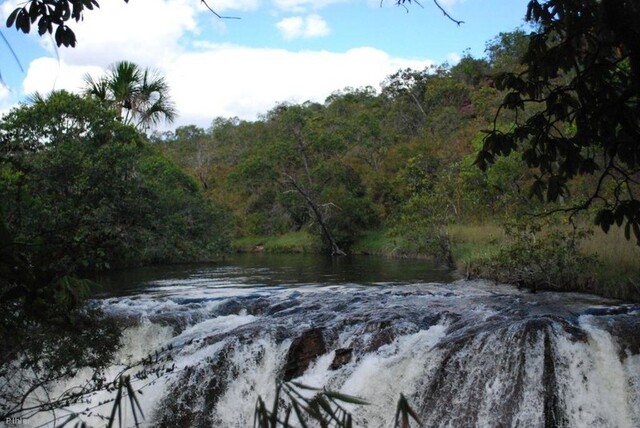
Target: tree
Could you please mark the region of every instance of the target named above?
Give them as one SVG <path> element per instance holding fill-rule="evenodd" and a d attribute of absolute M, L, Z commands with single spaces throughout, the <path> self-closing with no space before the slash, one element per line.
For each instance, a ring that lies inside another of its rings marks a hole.
<path fill-rule="evenodd" d="M 32 407 L 24 398 L 86 366 L 99 371 L 107 366 L 118 346 L 120 327 L 85 304 L 91 282 L 77 278 L 81 273 L 135 265 L 209 259 L 214 254 L 225 249 L 228 222 L 223 213 L 204 198 L 197 183 L 149 145 L 135 129 L 122 123 L 117 113 L 95 100 L 59 91 L 12 110 L 0 122 L 0 198 L 7 203 L 0 206 L 0 373 L 12 373 L 0 387 L 0 417 L 27 416 L 36 411 L 63 405 L 64 399 Z"/>
<path fill-rule="evenodd" d="M 322 167 L 322 161 L 331 156 L 334 149 L 332 143 L 318 134 L 317 129 L 313 127 L 313 123 L 317 118 L 321 106 L 314 104 L 308 104 L 303 106 L 285 105 L 276 107 L 271 114 L 271 120 L 275 121 L 277 133 L 280 143 L 276 147 L 282 157 L 276 168 L 279 174 L 278 179 L 282 186 L 296 192 L 308 207 L 311 216 L 319 226 L 329 249 L 331 255 L 346 255 L 334 237 L 333 233 L 326 220 L 328 210 L 336 208 L 332 202 L 321 203 L 318 195 L 326 183 L 332 179 L 332 174 L 322 179 L 322 184 L 316 183 L 317 169 Z"/>
<path fill-rule="evenodd" d="M 155 150 L 132 127 L 122 124 L 113 110 L 106 109 L 98 101 L 84 98 L 63 91 L 57 92 L 30 105 L 14 109 L 0 123 L 0 134 L 5 138 L 0 148 L 0 196 L 10 202 L 2 214 L 10 233 L 21 242 L 32 243 L 30 257 L 38 257 L 33 263 L 42 267 L 48 264 L 55 272 L 72 272 L 107 269 L 111 266 L 124 266 L 157 261 L 174 261 L 197 258 L 206 253 L 200 252 L 210 246 L 214 251 L 216 236 L 224 237 L 215 210 L 205 201 L 197 183 Z"/>
<path fill-rule="evenodd" d="M 134 126 L 139 129 L 144 130 L 158 124 L 162 121 L 173 122 L 177 114 L 175 106 L 168 94 L 170 88 L 164 78 L 158 73 L 147 68 L 143 69 L 131 62 L 121 61 L 112 65 L 106 75 L 97 80 L 89 75 L 85 75 L 85 94 L 107 103 L 120 112 L 124 124 Z"/>
<path fill-rule="evenodd" d="M 421 71 L 409 69 L 400 70 L 392 75 L 387 77 L 383 83 L 382 94 L 390 99 L 392 106 L 401 111 L 395 111 L 390 108 L 390 115 L 395 118 L 395 126 L 401 132 L 408 135 L 415 134 L 420 132 L 428 115 L 425 109 L 424 102 L 424 98 L 430 69 L 427 68 Z M 406 99 L 406 102 L 397 102 Z"/>
<path fill-rule="evenodd" d="M 594 176 L 593 186 L 588 197 L 579 203 L 558 210 L 574 213 L 593 207 L 599 208 L 594 222 L 607 232 L 612 224 L 625 225 L 625 234 L 629 240 L 632 231 L 640 244 L 640 118 L 640 4 L 633 0 L 591 0 L 580 2 L 565 0 L 530 0 L 525 18 L 537 27 L 529 36 L 526 53 L 522 59 L 523 71 L 502 73 L 495 77 L 495 87 L 508 91 L 498 112 L 514 110 L 516 119 L 512 127 L 505 132 L 496 124 L 488 133 L 476 162 L 485 169 L 497 158 L 518 150 L 529 167 L 538 170 L 530 192 L 542 199 L 560 202 L 569 195 L 569 182 L 580 175 Z"/>
<path fill-rule="evenodd" d="M 527 51 L 528 36 L 523 29 L 517 29 L 510 32 L 502 32 L 487 43 L 485 51 L 493 73 L 506 72 L 522 71 L 521 59 Z"/>
<path fill-rule="evenodd" d="M 456 80 L 462 83 L 476 87 L 480 86 L 480 83 L 487 79 L 490 73 L 490 66 L 488 60 L 473 58 L 467 50 L 464 55 L 457 64 L 450 69 L 451 76 Z"/>
<path fill-rule="evenodd" d="M 389 147 L 393 142 L 391 137 L 385 130 L 385 117 L 387 112 L 384 107 L 381 98 L 377 94 L 375 89 L 369 86 L 361 89 L 346 88 L 342 91 L 336 91 L 326 99 L 323 115 L 328 125 L 327 131 L 346 143 L 349 155 L 361 161 L 374 171 L 378 172 Z"/>
<path fill-rule="evenodd" d="M 89 367 L 99 372 L 106 367 L 118 346 L 120 331 L 112 321 L 81 303 L 88 295 L 89 283 L 76 277 L 75 272 L 83 267 L 83 261 L 92 260 L 95 264 L 104 261 L 99 254 L 108 245 L 103 228 L 97 229 L 98 222 L 93 222 L 87 218 L 104 216 L 104 207 L 76 206 L 77 198 L 91 199 L 95 193 L 81 188 L 80 183 L 91 178 L 88 174 L 78 181 L 78 167 L 92 168 L 91 162 L 81 162 L 85 153 L 93 153 L 101 147 L 113 147 L 112 140 L 131 137 L 136 133 L 118 122 L 113 111 L 104 110 L 93 100 L 83 100 L 64 92 L 51 94 L 48 102 L 39 97 L 32 106 L 19 108 L 9 112 L 0 124 L 0 196 L 5 203 L 0 210 L 0 346 L 0 373 L 11 373 L 0 388 L 0 415 L 4 418 L 26 415 L 39 407 L 25 400 L 29 395 L 54 382 L 69 376 L 82 367 Z M 85 144 L 75 145 L 68 143 L 79 139 Z M 79 243 L 78 237 L 87 238 Z"/>
<path fill-rule="evenodd" d="M 164 133 L 163 138 L 158 140 L 157 135 L 151 138 L 157 140 L 155 144 L 159 147 L 166 153 L 170 153 L 171 158 L 175 161 L 186 171 L 190 171 L 199 181 L 205 191 L 209 190 L 212 181 L 215 175 L 213 165 L 217 163 L 215 157 L 215 141 L 210 134 L 206 133 L 205 130 L 194 125 L 189 125 L 176 128 L 175 132 L 168 132 Z"/>

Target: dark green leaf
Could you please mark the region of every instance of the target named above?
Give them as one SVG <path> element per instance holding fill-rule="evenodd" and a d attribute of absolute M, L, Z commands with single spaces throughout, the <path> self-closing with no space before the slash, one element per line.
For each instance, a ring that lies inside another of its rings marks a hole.
<path fill-rule="evenodd" d="M 291 403 L 293 408 L 300 423 L 302 427 L 303 428 L 309 428 L 306 422 L 305 421 L 304 414 L 300 408 L 299 404 L 294 400 L 292 400 Z"/>
<path fill-rule="evenodd" d="M 40 2 L 36 0 L 32 0 L 29 10 L 29 12 L 30 22 L 33 23 L 37 20 L 41 13 L 41 6 L 42 6 Z"/>
<path fill-rule="evenodd" d="M 632 225 L 633 231 L 637 241 L 638 245 L 640 245 L 640 225 L 637 223 L 639 222 L 633 222 Z"/>
<path fill-rule="evenodd" d="M 17 8 L 13 10 L 13 11 L 9 16 L 7 19 L 6 24 L 7 27 L 9 27 L 13 26 L 16 20 L 16 18 L 21 9 L 22 8 Z"/>
<path fill-rule="evenodd" d="M 602 230 L 606 233 L 610 230 L 610 226 L 614 223 L 615 219 L 612 211 L 608 209 L 603 209 L 598 212 L 596 219 L 596 224 L 601 226 Z"/>
<path fill-rule="evenodd" d="M 630 240 L 631 225 L 631 221 L 628 221 L 626 224 L 624 233 L 627 240 Z"/>
<path fill-rule="evenodd" d="M 329 397 L 341 401 L 352 404 L 363 405 L 368 405 L 369 403 L 357 397 L 333 391 L 325 391 L 325 394 Z"/>

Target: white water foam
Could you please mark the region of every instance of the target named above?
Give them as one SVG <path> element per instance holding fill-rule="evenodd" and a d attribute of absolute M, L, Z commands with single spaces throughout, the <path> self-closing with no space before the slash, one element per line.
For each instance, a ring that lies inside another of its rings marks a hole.
<path fill-rule="evenodd" d="M 588 335 L 588 343 L 572 342 L 562 335 L 556 337 L 556 346 L 560 359 L 558 382 L 561 390 L 569 426 L 587 426 L 631 428 L 638 426 L 637 411 L 632 412 L 630 405 L 637 404 L 638 396 L 630 385 L 637 384 L 640 372 L 637 360 L 628 360 L 625 368 L 619 357 L 620 350 L 615 340 L 608 332 L 597 327 L 591 323 L 592 316 L 582 316 L 579 324 Z"/>
<path fill-rule="evenodd" d="M 572 427 L 640 427 L 640 356 L 625 351 L 602 323 L 602 317 L 587 315 L 567 321 L 555 314 L 556 305 L 562 306 L 566 295 L 541 294 L 533 296 L 483 283 L 471 283 L 468 290 L 460 283 L 453 285 L 430 284 L 366 289 L 358 286 L 300 287 L 293 289 L 270 287 L 225 289 L 188 287 L 159 284 L 139 295 L 104 300 L 104 309 L 116 315 L 135 318 L 139 323 L 124 331 L 123 346 L 108 374 L 112 377 L 131 363 L 160 348 L 170 348 L 175 370 L 157 379 L 134 380 L 134 387 L 144 392 L 140 399 L 146 416 L 145 426 L 156 426 L 167 403 L 172 400 L 207 423 L 220 428 L 243 428 L 251 425 L 258 395 L 271 407 L 277 377 L 281 376 L 291 342 L 307 328 L 320 327 L 329 345 L 327 352 L 316 359 L 296 381 L 357 396 L 371 403 L 366 406 L 345 405 L 353 414 L 358 427 L 391 427 L 399 394 L 404 394 L 428 426 L 546 426 L 550 406 L 560 409 L 561 422 Z M 334 371 L 330 368 L 338 348 L 353 348 L 353 359 Z M 92 396 L 90 402 L 70 407 L 69 411 L 83 410 L 113 396 L 105 392 Z M 367 345 L 384 329 L 394 330 L 388 341 L 368 349 Z M 82 373 L 56 391 L 86 379 L 89 373 Z M 103 421 L 93 416 L 82 419 L 99 427 Z M 177 391 L 193 392 L 173 398 L 167 396 Z M 108 415 L 110 403 L 96 410 Z M 220 311 L 229 301 L 234 305 Z"/>

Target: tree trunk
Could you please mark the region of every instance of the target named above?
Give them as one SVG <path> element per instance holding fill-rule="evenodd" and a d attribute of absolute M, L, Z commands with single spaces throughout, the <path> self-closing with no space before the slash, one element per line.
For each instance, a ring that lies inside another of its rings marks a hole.
<path fill-rule="evenodd" d="M 313 213 L 320 227 L 325 238 L 328 242 L 330 246 L 332 256 L 346 256 L 345 252 L 339 248 L 329 229 L 326 225 L 322 214 L 318 206 L 305 189 L 300 186 L 292 176 L 288 174 L 284 174 L 287 179 L 293 186 L 296 190 L 305 200 L 307 204 Z"/>

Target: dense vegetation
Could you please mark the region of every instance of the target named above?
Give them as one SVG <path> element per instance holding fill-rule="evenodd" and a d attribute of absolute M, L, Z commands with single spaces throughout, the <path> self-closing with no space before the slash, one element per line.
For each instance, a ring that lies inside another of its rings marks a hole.
<path fill-rule="evenodd" d="M 455 66 L 444 65 L 424 70 L 401 70 L 386 79 L 380 93 L 371 88 L 348 88 L 335 92 L 322 103 L 280 104 L 253 122 L 224 118 L 214 119 L 209 129 L 187 126 L 151 137 L 153 144 L 198 180 L 208 196 L 231 211 L 237 223 L 236 248 L 246 250 L 356 252 L 374 252 L 397 255 L 430 255 L 445 263 L 456 264 L 465 274 L 487 276 L 528 286 L 606 291 L 602 287 L 595 251 L 586 248 L 593 216 L 607 205 L 594 198 L 593 192 L 598 186 L 602 164 L 585 153 L 584 158 L 548 162 L 574 169 L 571 176 L 546 180 L 532 168 L 531 149 L 525 144 L 497 150 L 494 140 L 524 127 L 541 114 L 541 106 L 520 106 L 513 112 L 502 105 L 514 97 L 502 88 L 493 77 L 520 73 L 524 66 L 519 60 L 528 53 L 530 37 L 521 31 L 500 34 L 488 44 L 486 58 L 465 57 Z M 480 239 L 480 248 L 461 230 L 472 227 L 488 231 L 505 224 L 509 233 Z M 632 269 L 611 280 L 624 282 L 612 294 L 632 296 L 638 269 Z M 619 194 L 618 186 L 599 187 L 601 201 Z M 569 166 L 574 160 L 591 166 L 594 171 Z M 637 249 L 628 245 L 631 257 L 637 256 Z M 628 221 L 626 231 L 633 230 L 633 221 Z M 546 198 L 536 198 L 544 188 Z M 573 215 L 569 224 L 565 212 Z M 540 215 L 557 211 L 555 216 Z M 514 263 L 524 265 L 514 270 Z M 566 124 L 569 133 L 573 124 Z"/>
<path fill-rule="evenodd" d="M 82 304 L 90 292 L 90 282 L 80 279 L 84 273 L 121 267 L 209 259 L 227 248 L 228 232 L 226 217 L 216 204 L 204 198 L 197 182 L 155 149 L 133 128 L 121 122 L 118 112 L 97 101 L 63 92 L 56 92 L 45 98 L 36 96 L 31 104 L 12 110 L 1 122 L 0 195 L 2 202 L 0 281 L 0 373 L 12 374 L 0 389 L 0 412 L 4 418 L 15 414 L 24 415 L 29 406 L 22 400 L 29 392 L 87 366 L 101 370 L 118 346 L 119 328 L 95 310 Z"/>

